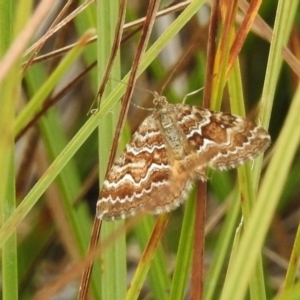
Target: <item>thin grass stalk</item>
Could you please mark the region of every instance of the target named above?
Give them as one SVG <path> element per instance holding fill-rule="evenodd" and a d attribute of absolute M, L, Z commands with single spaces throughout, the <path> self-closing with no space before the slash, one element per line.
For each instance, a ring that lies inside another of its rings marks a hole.
<path fill-rule="evenodd" d="M 207 182 L 198 182 L 197 187 L 195 212 L 194 230 L 193 253 L 193 258 L 191 271 L 191 291 L 190 300 L 197 300 L 195 299 L 203 300 L 204 280 L 204 262 L 205 240 L 205 230 L 206 212 L 207 190 Z"/>
<path fill-rule="evenodd" d="M 102 299 L 123 299 L 126 291 L 126 281 L 123 279 L 126 278 L 126 254 L 125 233 L 116 239 L 115 242 L 103 250 L 101 254 L 101 260 L 95 260 L 93 264 L 101 264 L 102 268 L 102 274 L 97 274 L 93 272 L 92 276 L 96 279 L 101 282 L 101 289 Z M 118 24 L 119 10 L 119 1 L 97 1 L 97 34 L 99 38 L 97 41 L 98 79 L 99 85 L 105 76 L 106 66 L 110 63 L 109 60 L 111 56 L 112 46 L 116 37 L 116 30 L 121 30 L 115 26 Z M 113 142 L 115 129 L 120 111 L 120 103 L 112 108 L 111 113 L 100 119 L 98 130 L 99 156 L 99 184 L 101 188 L 106 173 L 106 169 L 111 153 L 111 146 Z M 105 240 L 121 227 L 124 226 L 124 221 L 119 221 L 115 222 L 102 222 L 100 237 L 101 241 Z M 118 50 L 116 49 L 115 59 L 112 65 L 110 76 L 116 80 L 120 79 L 120 55 Z M 100 106 L 104 105 L 105 98 L 117 85 L 117 81 L 108 81 L 106 88 L 103 94 L 103 101 Z"/>
<path fill-rule="evenodd" d="M 222 97 L 225 85 L 227 80 L 226 76 L 226 72 L 227 66 L 230 50 L 231 44 L 233 41 L 234 28 L 235 14 L 237 7 L 236 1 L 231 2 L 227 2 L 225 6 L 220 5 L 220 9 L 222 16 L 222 30 L 216 53 L 214 66 L 213 73 L 214 74 L 213 79 L 212 86 L 211 105 L 210 107 L 214 110 L 219 110 L 221 106 Z"/>

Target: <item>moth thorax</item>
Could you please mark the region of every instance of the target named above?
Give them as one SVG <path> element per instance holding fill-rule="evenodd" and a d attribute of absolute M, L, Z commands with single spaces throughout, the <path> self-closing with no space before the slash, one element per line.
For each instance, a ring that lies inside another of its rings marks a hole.
<path fill-rule="evenodd" d="M 164 114 L 160 114 L 159 117 L 160 126 L 162 131 L 163 136 L 167 145 L 168 145 L 169 151 L 172 151 L 176 159 L 183 158 L 184 154 L 183 144 L 183 138 L 179 128 L 171 114 L 170 115 Z"/>

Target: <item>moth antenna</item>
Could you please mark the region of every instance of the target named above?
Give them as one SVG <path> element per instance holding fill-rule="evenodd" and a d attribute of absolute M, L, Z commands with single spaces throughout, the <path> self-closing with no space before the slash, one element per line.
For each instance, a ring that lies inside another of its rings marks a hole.
<path fill-rule="evenodd" d="M 185 103 L 188 97 L 194 95 L 199 92 L 203 90 L 204 88 L 205 87 L 201 87 L 201 88 L 191 92 L 185 95 L 183 99 L 182 104 L 186 104 Z"/>
<path fill-rule="evenodd" d="M 147 108 L 140 106 L 137 104 L 133 102 L 132 104 L 131 102 L 132 105 L 142 110 L 148 111 L 152 111 L 150 112 L 154 111 L 154 108 Z"/>
<path fill-rule="evenodd" d="M 170 83 L 171 79 L 173 79 L 174 75 L 178 75 L 176 74 L 179 69 L 180 66 L 184 61 L 187 56 L 190 52 L 192 48 L 192 46 L 190 45 L 183 54 L 179 60 L 180 61 L 177 61 L 173 69 L 170 73 L 166 80 L 161 89 L 161 94 L 163 94 L 163 92 L 166 86 Z"/>

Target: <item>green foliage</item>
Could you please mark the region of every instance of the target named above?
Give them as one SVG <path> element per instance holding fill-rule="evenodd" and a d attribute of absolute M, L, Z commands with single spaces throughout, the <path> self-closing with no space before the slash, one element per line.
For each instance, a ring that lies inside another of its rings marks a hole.
<path fill-rule="evenodd" d="M 46 34 L 47 26 L 62 12 L 59 21 L 65 20 L 75 8 L 71 5 L 63 11 L 59 0 L 51 11 L 52 4 L 43 3 L 49 9 L 36 11 L 31 1 L 12 1 L 0 0 L 0 169 L 0 232 L 2 299 L 47 299 L 63 291 L 67 293 L 66 299 L 75 299 L 78 292 L 78 282 L 84 266 L 99 189 L 104 178 L 122 102 L 128 81 L 139 34 L 130 35 L 137 28 L 125 26 L 123 37 L 129 37 L 122 42 L 100 105 L 92 115 L 90 109 L 106 69 L 114 37 L 120 1 L 100 1 L 96 5 L 93 1 L 68 22 L 62 22 L 46 40 L 38 54 L 46 54 L 46 58 L 36 61 L 23 71 L 23 65 L 30 57 L 25 51 Z M 211 100 L 212 108 L 248 116 L 270 130 L 273 144 L 265 154 L 235 171 L 218 173 L 209 172 L 205 258 L 204 299 L 252 299 L 300 299 L 298 275 L 300 240 L 298 225 L 300 161 L 297 155 L 300 138 L 300 91 L 298 86 L 300 69 L 298 60 L 293 60 L 286 47 L 288 40 L 299 41 L 299 33 L 292 28 L 299 15 L 297 0 L 263 1 L 262 11 L 264 20 L 275 20 L 270 32 L 262 19 L 256 22 L 230 72 L 226 71 L 231 46 L 240 23 L 236 22 L 223 24 L 219 20 L 217 57 L 212 78 L 214 88 Z M 101 252 L 94 263 L 89 296 L 94 299 L 184 299 L 190 296 L 195 215 L 195 196 L 192 192 L 186 204 L 167 217 L 142 216 L 132 220 L 103 224 L 100 246 Z M 139 80 L 131 103 L 142 107 L 151 106 L 151 91 L 163 92 L 171 102 L 179 102 L 193 88 L 199 88 L 204 85 L 207 39 L 210 13 L 202 0 L 196 0 L 176 13 L 172 13 L 162 22 L 158 19 L 148 48 L 138 70 Z M 118 154 L 145 116 L 145 111 L 132 105 L 118 148 Z M 127 3 L 127 16 L 133 21 L 143 16 L 146 10 L 138 4 Z M 202 105 L 201 91 L 187 99 L 187 103 Z M 76 78 L 84 69 L 97 62 L 81 80 Z M 64 50 L 65 46 L 70 45 L 75 41 L 79 43 Z M 170 75 L 177 78 L 168 82 Z"/>

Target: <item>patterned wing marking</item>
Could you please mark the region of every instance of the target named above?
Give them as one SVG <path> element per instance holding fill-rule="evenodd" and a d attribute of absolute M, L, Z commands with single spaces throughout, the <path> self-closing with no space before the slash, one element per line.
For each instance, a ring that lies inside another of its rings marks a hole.
<path fill-rule="evenodd" d="M 179 124 L 183 130 L 191 144 L 196 150 L 199 155 L 199 163 L 214 169 L 223 170 L 237 167 L 246 161 L 254 158 L 260 153 L 266 150 L 270 143 L 270 135 L 261 127 L 252 122 L 231 114 L 220 112 L 213 112 L 209 110 L 193 106 L 181 105 L 177 105 L 178 109 L 178 114 Z"/>
<path fill-rule="evenodd" d="M 169 154 L 167 153 L 163 139 L 156 125 L 152 114 L 143 122 L 133 136 L 131 141 L 127 145 L 121 157 L 115 161 L 104 182 L 99 199 L 97 203 L 97 217 L 101 219 L 112 220 L 128 217 L 140 212 L 145 212 L 154 214 L 158 214 L 171 211 L 180 205 L 186 198 L 192 186 L 193 178 L 188 172 L 184 172 L 187 167 L 179 161 L 175 161 L 173 166 L 169 166 Z"/>

